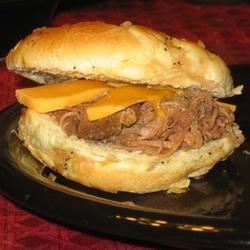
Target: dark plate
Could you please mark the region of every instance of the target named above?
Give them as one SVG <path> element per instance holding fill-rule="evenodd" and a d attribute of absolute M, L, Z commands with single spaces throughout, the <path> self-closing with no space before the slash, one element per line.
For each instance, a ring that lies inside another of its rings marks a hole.
<path fill-rule="evenodd" d="M 125 239 L 133 240 L 156 246 L 176 245 L 184 247 L 229 248 L 245 248 L 250 246 L 250 150 L 249 139 L 250 117 L 249 113 L 250 103 L 250 66 L 232 66 L 232 71 L 236 82 L 245 84 L 243 95 L 229 99 L 228 102 L 237 103 L 238 107 L 236 113 L 237 119 L 246 137 L 246 142 L 227 160 L 221 163 L 202 179 L 193 181 L 187 193 L 176 195 L 168 195 L 164 192 L 158 192 L 150 194 L 140 195 L 124 193 L 111 194 L 87 188 L 67 180 L 39 164 L 23 147 L 11 131 L 15 128 L 20 111 L 20 107 L 17 103 L 3 111 L 0 115 L 0 191 L 7 197 L 23 207 L 44 217 L 81 230 L 89 230 Z"/>

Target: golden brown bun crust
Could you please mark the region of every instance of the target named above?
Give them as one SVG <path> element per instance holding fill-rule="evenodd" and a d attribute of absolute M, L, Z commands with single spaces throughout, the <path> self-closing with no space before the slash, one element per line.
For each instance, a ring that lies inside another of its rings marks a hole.
<path fill-rule="evenodd" d="M 240 88 L 233 89 L 232 80 L 229 70 L 222 59 L 206 50 L 202 42 L 194 43 L 181 39 L 173 38 L 165 34 L 146 27 L 131 24 L 130 22 L 125 22 L 119 26 L 109 24 L 101 22 L 84 22 L 76 24 L 50 28 L 41 28 L 37 29 L 30 35 L 16 45 L 10 52 L 7 57 L 6 61 L 8 69 L 13 70 L 31 79 L 41 83 L 49 82 L 48 78 L 48 74 L 68 78 L 82 78 L 106 80 L 115 82 L 118 81 L 140 84 L 147 83 L 151 85 L 171 85 L 175 87 L 182 87 L 196 86 L 209 91 L 216 97 L 225 97 L 240 93 Z"/>
<path fill-rule="evenodd" d="M 227 137 L 210 142 L 199 149 L 184 151 L 180 150 L 169 157 L 162 157 L 145 155 L 137 152 L 129 152 L 112 148 L 106 145 L 80 140 L 73 136 L 68 137 L 60 127 L 47 114 L 40 114 L 27 108 L 22 114 L 19 123 L 18 135 L 35 158 L 67 178 L 87 186 L 92 187 L 110 192 L 124 191 L 138 193 L 144 193 L 162 190 L 167 190 L 170 192 L 178 192 L 189 185 L 189 178 L 202 175 L 209 171 L 216 163 L 228 157 L 233 151 L 235 147 L 231 139 Z M 235 126 L 236 133 L 241 136 L 241 131 Z"/>

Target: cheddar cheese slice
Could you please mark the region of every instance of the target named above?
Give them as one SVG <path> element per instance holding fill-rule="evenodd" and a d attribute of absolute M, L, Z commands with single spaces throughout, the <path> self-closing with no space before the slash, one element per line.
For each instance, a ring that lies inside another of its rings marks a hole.
<path fill-rule="evenodd" d="M 124 86 L 115 88 L 101 81 L 83 80 L 76 80 L 74 81 L 67 81 L 62 83 L 58 83 L 29 88 L 20 89 L 16 90 L 16 96 L 18 101 L 22 104 L 38 112 L 43 113 L 49 112 L 71 107 L 83 103 L 89 102 L 99 96 L 104 96 L 95 102 L 89 105 L 86 110 L 89 120 L 92 121 L 109 116 L 126 108 L 134 104 L 144 102 L 150 102 L 159 116 L 165 113 L 160 106 L 161 98 L 170 99 L 176 94 L 182 91 L 182 90 L 167 86 L 161 89 L 149 88 L 141 86 Z M 230 109 L 234 112 L 237 106 L 217 101 L 216 101 L 218 105 Z"/>
<path fill-rule="evenodd" d="M 215 102 L 220 106 L 226 108 L 228 108 L 233 112 L 237 111 L 236 110 L 236 105 L 226 103 L 218 101 Z"/>
<path fill-rule="evenodd" d="M 43 113 L 63 109 L 69 107 L 92 100 L 99 95 L 110 90 L 112 87 L 103 82 L 98 81 L 80 80 L 74 81 L 68 81 L 61 83 L 57 83 L 53 84 L 21 89 L 16 90 L 16 97 L 18 102 L 38 112 Z"/>
<path fill-rule="evenodd" d="M 155 89 L 143 87 L 135 86 L 122 86 L 124 87 L 115 88 L 110 90 L 109 94 L 92 104 L 86 109 L 88 117 L 90 121 L 100 119 L 113 114 L 126 108 L 134 104 L 144 102 L 146 101 L 151 102 L 156 112 L 160 115 L 163 111 L 160 107 L 160 102 L 162 98 L 170 98 L 177 93 L 177 90 L 171 87 L 164 87 L 164 89 Z"/>

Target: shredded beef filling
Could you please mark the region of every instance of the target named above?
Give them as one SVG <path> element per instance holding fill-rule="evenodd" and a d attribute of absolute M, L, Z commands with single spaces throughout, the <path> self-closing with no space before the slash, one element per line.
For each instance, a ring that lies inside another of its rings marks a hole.
<path fill-rule="evenodd" d="M 209 93 L 196 88 L 189 88 L 184 90 L 181 94 L 176 95 L 170 100 L 161 100 L 161 107 L 165 114 L 158 114 L 154 110 L 152 105 L 148 102 L 133 105 L 108 117 L 103 118 L 92 122 L 87 119 L 86 108 L 88 104 L 82 104 L 69 109 L 52 112 L 50 113 L 62 127 L 68 135 L 75 135 L 79 138 L 90 140 L 94 140 L 111 144 L 117 148 L 124 149 L 131 151 L 139 151 L 151 155 L 155 155 L 159 154 L 170 155 L 180 148 L 186 150 L 199 148 L 207 141 L 221 138 L 225 136 L 230 136 L 235 144 L 238 145 L 242 142 L 243 138 L 238 138 L 233 129 L 234 123 L 234 113 L 228 108 L 219 106 Z"/>

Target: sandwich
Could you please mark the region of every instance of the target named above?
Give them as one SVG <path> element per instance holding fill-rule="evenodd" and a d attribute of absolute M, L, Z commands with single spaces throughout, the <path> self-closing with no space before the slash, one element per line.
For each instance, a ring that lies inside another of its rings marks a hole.
<path fill-rule="evenodd" d="M 198 43 L 172 37 L 166 34 L 147 27 L 133 24 L 127 21 L 119 25 L 108 24 L 103 22 L 84 22 L 56 27 L 43 27 L 35 30 L 16 45 L 6 57 L 6 64 L 8 69 L 38 83 L 36 87 L 15 90 L 17 99 L 23 106 L 16 133 L 30 153 L 43 164 L 67 178 L 86 186 L 113 193 L 119 192 L 146 193 L 164 190 L 176 193 L 187 189 L 191 178 L 202 176 L 219 162 L 229 157 L 238 146 L 244 141 L 244 137 L 236 122 L 234 113 L 236 106 L 219 101 L 218 99 L 240 94 L 243 86 L 234 87 L 232 76 L 224 61 L 218 56 L 208 51 L 200 40 Z"/>

